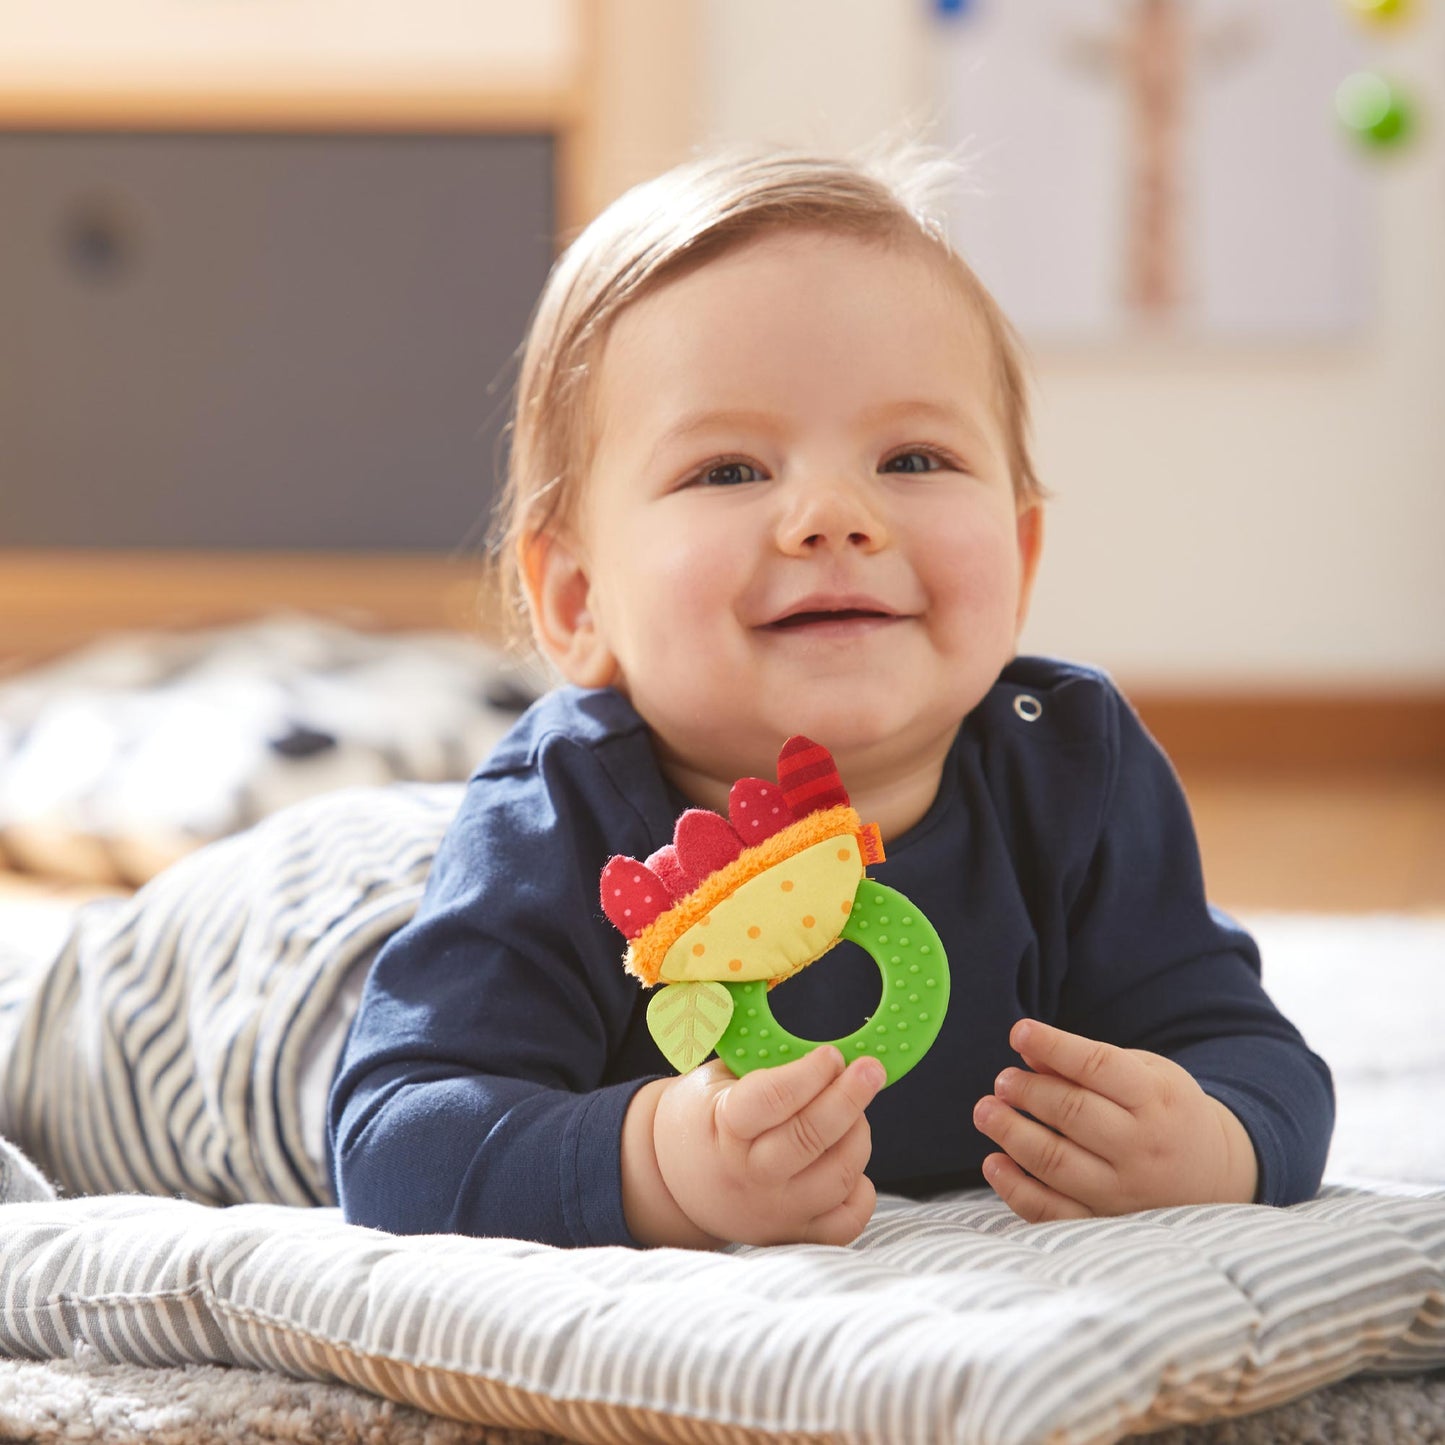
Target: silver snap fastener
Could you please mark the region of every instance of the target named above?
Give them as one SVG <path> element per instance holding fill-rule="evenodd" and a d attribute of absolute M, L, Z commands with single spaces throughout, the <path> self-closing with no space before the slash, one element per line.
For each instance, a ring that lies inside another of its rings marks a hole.
<path fill-rule="evenodd" d="M 1019 694 L 1014 700 L 1013 706 L 1016 713 L 1021 719 L 1027 722 L 1032 722 L 1041 717 L 1043 709 L 1039 701 L 1031 695 L 1025 694 Z"/>

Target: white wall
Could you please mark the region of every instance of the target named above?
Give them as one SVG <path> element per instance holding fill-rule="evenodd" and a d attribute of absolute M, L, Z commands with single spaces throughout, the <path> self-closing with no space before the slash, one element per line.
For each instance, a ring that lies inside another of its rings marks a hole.
<path fill-rule="evenodd" d="M 1425 120 L 1411 148 L 1379 160 L 1372 186 L 1378 253 L 1376 316 L 1370 332 L 1356 342 L 1312 349 L 1155 349 L 1035 352 L 1040 473 L 1054 492 L 1044 567 L 1025 646 L 1099 661 L 1132 685 L 1290 689 L 1445 685 L 1445 27 L 1445 5 L 1417 0 L 1413 20 L 1373 42 L 1385 66 L 1412 86 Z M 843 149 L 937 112 L 927 48 L 933 20 L 923 0 L 701 0 L 702 140 L 759 139 Z"/>

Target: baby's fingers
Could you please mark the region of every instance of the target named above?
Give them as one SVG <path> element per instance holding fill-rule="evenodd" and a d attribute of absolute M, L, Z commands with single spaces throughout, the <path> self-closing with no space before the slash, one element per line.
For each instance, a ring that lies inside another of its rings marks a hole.
<path fill-rule="evenodd" d="M 809 1220 L 826 1214 L 853 1194 L 871 1156 L 871 1131 L 867 1120 L 860 1115 L 849 1130 L 829 1149 L 788 1181 L 785 1187 L 786 1214 L 795 1219 Z"/>
<path fill-rule="evenodd" d="M 809 1222 L 803 1233 L 803 1242 L 842 1246 L 852 1243 L 861 1233 L 871 1218 L 876 1206 L 876 1188 L 866 1174 L 860 1176 L 854 1188 L 842 1202 Z"/>
<path fill-rule="evenodd" d="M 1092 1211 L 1080 1202 L 1048 1187 L 1030 1176 L 1005 1154 L 991 1154 L 985 1160 L 982 1168 L 986 1181 L 1015 1214 L 1031 1223 L 1055 1220 L 1091 1217 Z"/>
<path fill-rule="evenodd" d="M 885 1076 L 881 1065 L 872 1058 L 854 1062 L 797 1112 L 753 1140 L 748 1151 L 747 1168 L 751 1177 L 767 1183 L 782 1184 L 819 1162 L 861 1123 L 866 1138 L 868 1126 L 861 1116 L 882 1085 Z"/>
<path fill-rule="evenodd" d="M 1030 1018 L 1016 1022 L 1010 1033 L 1010 1044 L 1036 1072 L 1058 1074 L 1128 1109 L 1137 1109 L 1150 1101 L 1157 1091 L 1157 1080 L 1141 1054 L 1054 1027 Z"/>
<path fill-rule="evenodd" d="M 1020 1110 L 1101 1158 L 1115 1161 L 1128 1147 L 1135 1131 L 1134 1118 L 1130 1112 L 1106 1097 L 1058 1075 L 1033 1073 L 1018 1069 L 1005 1069 L 994 1082 L 996 1095 L 1016 1110 Z"/>
<path fill-rule="evenodd" d="M 815 1098 L 845 1070 L 842 1053 L 833 1045 L 822 1045 L 799 1059 L 786 1064 L 756 1069 L 725 1089 L 717 1103 L 717 1124 L 722 1131 L 742 1141 L 750 1141 L 788 1121 Z"/>
<path fill-rule="evenodd" d="M 1093 1202 L 1117 1192 L 1117 1177 L 1112 1164 L 1044 1125 L 1014 1110 L 995 1096 L 986 1096 L 975 1106 L 974 1125 L 1005 1152 L 1007 1156 L 1043 1186 L 1092 1208 Z"/>

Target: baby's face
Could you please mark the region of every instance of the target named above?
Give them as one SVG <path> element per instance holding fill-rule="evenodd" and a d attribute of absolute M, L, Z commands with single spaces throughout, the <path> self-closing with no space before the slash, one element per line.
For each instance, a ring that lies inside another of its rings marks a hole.
<path fill-rule="evenodd" d="M 1015 506 L 989 342 L 971 307 L 922 246 L 891 248 L 827 233 L 764 237 L 669 283 L 621 313 L 605 346 L 594 393 L 598 435 L 574 536 L 585 596 L 579 624 L 593 630 L 595 669 L 574 681 L 610 681 L 625 691 L 656 734 L 665 761 L 715 779 L 771 771 L 778 746 L 789 734 L 806 733 L 870 773 L 941 751 L 1013 654 L 1037 551 L 1037 516 Z"/>

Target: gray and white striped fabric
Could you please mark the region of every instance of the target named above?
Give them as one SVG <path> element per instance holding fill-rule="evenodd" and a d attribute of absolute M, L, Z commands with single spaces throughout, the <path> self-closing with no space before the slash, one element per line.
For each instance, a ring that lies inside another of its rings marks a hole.
<path fill-rule="evenodd" d="M 160 1366 L 218 1362 L 343 1382 L 456 1419 L 548 1430 L 579 1441 L 751 1442 L 755 1441 L 1100 1445 L 1136 1431 L 1264 1409 L 1360 1370 L 1413 1372 L 1445 1366 L 1445 1191 L 1330 1186 L 1317 1200 L 1284 1211 L 1246 1205 L 1177 1208 L 1117 1219 L 1027 1226 L 984 1193 L 919 1204 L 885 1196 L 864 1236 L 850 1249 L 798 1246 L 698 1254 L 679 1251 L 559 1250 L 520 1241 L 394 1237 L 341 1223 L 336 1212 L 260 1205 L 217 1210 L 179 1201 L 108 1197 L 0 1207 L 0 1353 L 48 1359 L 93 1349 L 102 1359 Z"/>
<path fill-rule="evenodd" d="M 285 809 L 249 830 L 185 857 L 128 899 L 91 903 L 80 910 L 59 952 L 32 956 L 0 948 L 0 1135 L 14 1140 L 67 1192 L 177 1194 L 206 1203 L 330 1204 L 317 1103 L 303 1098 L 303 1083 L 324 1093 L 359 983 L 381 943 L 413 914 L 439 841 L 460 801 L 462 784 L 400 785 L 338 791 Z"/>
<path fill-rule="evenodd" d="M 29 1202 L 56 1198 L 55 1190 L 26 1156 L 4 1138 L 0 1138 L 0 1205 L 12 1202 Z"/>

